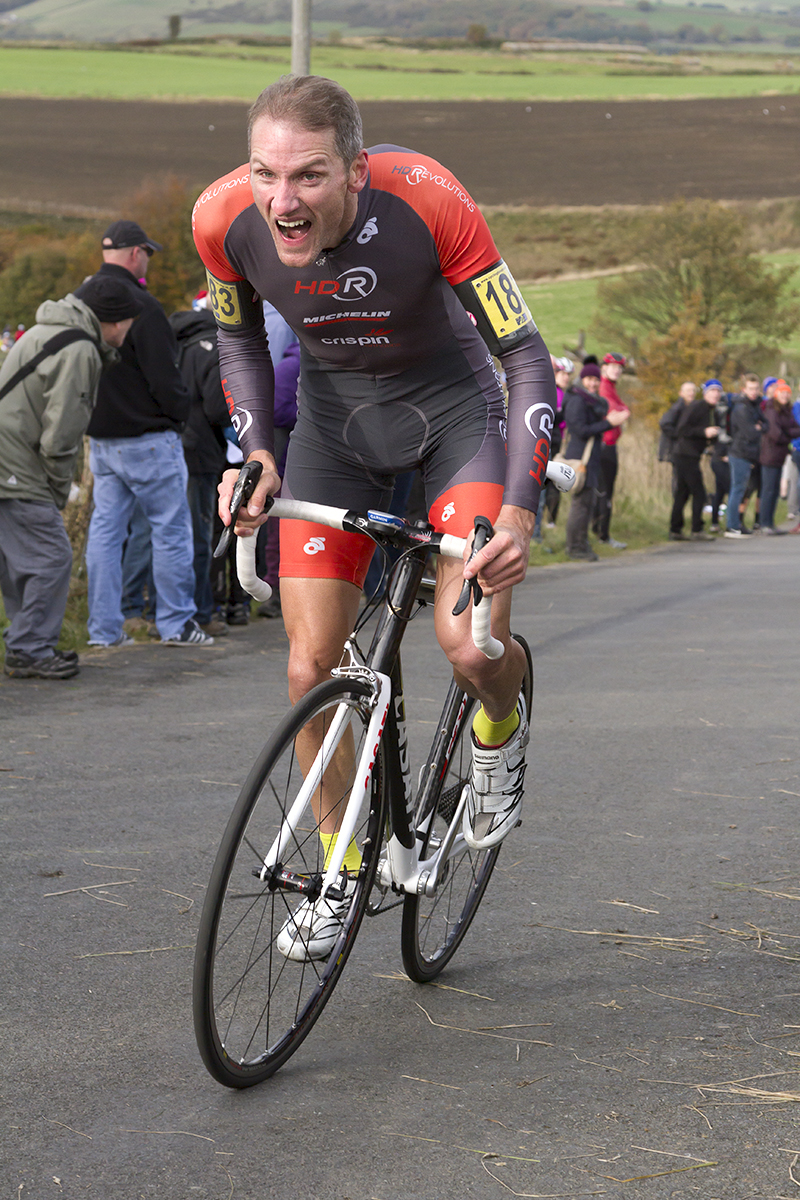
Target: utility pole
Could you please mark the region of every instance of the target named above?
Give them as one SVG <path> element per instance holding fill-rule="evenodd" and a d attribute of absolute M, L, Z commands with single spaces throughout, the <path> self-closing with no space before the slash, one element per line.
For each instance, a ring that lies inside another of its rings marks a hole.
<path fill-rule="evenodd" d="M 291 71 L 293 75 L 310 75 L 310 36 L 311 14 L 311 0 L 292 0 L 292 40 Z"/>

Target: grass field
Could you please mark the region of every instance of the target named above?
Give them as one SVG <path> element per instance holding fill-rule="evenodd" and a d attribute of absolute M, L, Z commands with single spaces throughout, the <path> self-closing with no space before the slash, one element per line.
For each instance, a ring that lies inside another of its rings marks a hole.
<path fill-rule="evenodd" d="M 581 329 L 587 333 L 586 345 L 587 351 L 598 352 L 590 332 L 597 304 L 598 277 L 585 279 L 556 281 L 542 284 L 523 286 L 523 295 L 551 353 L 557 356 L 570 352 L 568 348 L 576 345 Z M 800 292 L 800 252 L 794 250 L 764 255 L 766 260 L 778 267 L 795 266 L 793 285 Z M 792 337 L 782 346 L 782 352 L 787 358 L 800 360 L 800 329 L 796 329 Z"/>
<path fill-rule="evenodd" d="M 747 70 L 737 74 L 727 58 L 725 64 L 711 60 L 715 72 L 687 71 L 670 59 L 658 60 L 657 69 L 675 74 L 652 74 L 615 56 L 601 54 L 514 57 L 489 53 L 441 52 L 422 55 L 408 50 L 319 46 L 312 54 L 312 71 L 334 77 L 359 100 L 565 100 L 660 99 L 725 97 L 800 93 L 800 73 L 790 69 L 776 70 L 775 59 L 748 57 Z M 0 95 L 135 99 L 224 99 L 247 100 L 289 68 L 289 47 L 259 48 L 232 46 L 224 54 L 219 48 L 199 47 L 188 54 L 185 47 L 174 53 L 166 46 L 155 52 L 101 49 L 0 46 Z M 729 73 L 714 73 L 726 64 Z"/>
<path fill-rule="evenodd" d="M 569 353 L 568 347 L 575 347 L 581 330 L 589 331 L 595 311 L 598 280 L 594 278 L 561 281 L 522 288 L 524 297 L 550 351 L 557 356 Z M 592 348 L 588 337 L 587 350 Z"/>
<path fill-rule="evenodd" d="M 286 36 L 290 31 L 289 6 L 264 3 L 231 4 L 229 0 L 184 0 L 179 6 L 172 0 L 33 0 L 5 18 L 9 30 L 20 30 L 17 36 L 52 37 L 110 41 L 166 37 L 170 16 L 178 12 L 182 17 L 181 37 L 212 36 Z M 660 3 L 641 8 L 641 0 L 600 1 L 586 5 L 584 29 L 600 18 L 609 30 L 620 27 L 624 41 L 639 41 L 647 35 L 679 39 L 681 27 L 691 26 L 693 35 L 707 35 L 720 47 L 734 39 L 757 45 L 762 42 L 780 45 L 795 30 L 786 11 L 771 6 L 745 7 L 741 0 L 731 0 L 730 4 Z M 389 5 L 384 15 L 375 8 L 360 10 L 360 5 L 333 5 L 333 16 L 325 3 L 313 5 L 312 28 L 314 37 L 325 39 L 332 30 L 345 37 L 380 33 L 389 28 L 404 28 L 413 36 L 425 24 L 422 8 L 412 2 Z M 443 22 L 434 20 L 440 31 L 462 38 L 470 21 L 476 20 L 474 8 L 460 19 L 457 6 L 451 6 Z M 486 14 L 489 35 L 515 36 L 508 21 L 501 21 L 497 12 Z M 552 10 L 570 8 L 569 0 L 555 0 Z M 572 34 L 579 40 L 583 36 L 578 30 Z M 359 25 L 358 21 L 371 21 L 372 25 Z"/>

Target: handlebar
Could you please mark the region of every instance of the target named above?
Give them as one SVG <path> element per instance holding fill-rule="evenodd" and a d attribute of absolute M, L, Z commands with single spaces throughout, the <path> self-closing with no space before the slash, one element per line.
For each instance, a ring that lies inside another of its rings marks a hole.
<path fill-rule="evenodd" d="M 431 550 L 449 558 L 462 559 L 468 540 L 414 526 L 391 514 L 373 511 L 361 513 L 303 501 L 269 498 L 264 511 L 277 518 L 305 520 L 336 529 L 372 534 L 385 543 L 397 542 L 406 546 L 425 545 Z M 503 644 L 491 635 L 491 597 L 484 596 L 477 579 L 466 581 L 453 612 L 455 616 L 464 611 L 472 597 L 472 635 L 475 646 L 491 660 L 503 655 Z M 255 563 L 256 539 L 253 535 L 237 538 L 237 572 L 243 588 L 259 602 L 267 601 L 273 593 L 270 585 L 258 576 Z M 214 551 L 214 558 L 224 554 L 229 544 L 240 508 L 250 498 L 262 471 L 261 463 L 253 460 L 242 467 L 231 498 L 231 523 L 224 531 Z M 575 471 L 566 464 L 549 462 L 546 476 L 562 491 L 568 491 L 575 481 Z M 485 517 L 476 517 L 470 560 L 493 535 L 492 526 Z"/>

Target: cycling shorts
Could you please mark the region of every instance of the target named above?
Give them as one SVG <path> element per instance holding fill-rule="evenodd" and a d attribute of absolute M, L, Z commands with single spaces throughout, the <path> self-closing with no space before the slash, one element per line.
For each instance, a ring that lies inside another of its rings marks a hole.
<path fill-rule="evenodd" d="M 481 513 L 494 523 L 501 507 L 506 474 L 505 411 L 500 386 L 487 397 L 454 337 L 440 352 L 407 371 L 386 378 L 349 371 L 331 371 L 304 354 L 301 368 L 298 419 L 290 439 L 282 496 L 354 510 L 388 510 L 397 474 L 420 468 L 430 520 L 435 529 L 465 538 L 472 529 L 474 516 Z M 362 587 L 375 545 L 368 537 L 311 523 L 289 520 L 280 522 L 280 576 L 286 578 L 338 578 Z"/>

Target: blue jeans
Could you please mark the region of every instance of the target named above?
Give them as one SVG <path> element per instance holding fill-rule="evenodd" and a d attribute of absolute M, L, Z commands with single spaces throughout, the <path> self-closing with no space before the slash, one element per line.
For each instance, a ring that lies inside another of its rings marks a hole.
<path fill-rule="evenodd" d="M 773 528 L 775 512 L 779 494 L 782 467 L 774 467 L 761 465 L 761 478 L 762 484 L 759 520 L 762 528 Z"/>
<path fill-rule="evenodd" d="M 151 528 L 154 582 L 156 591 L 156 627 L 163 640 L 178 635 L 195 612 L 192 527 L 186 496 L 188 475 L 179 434 L 167 430 L 134 438 L 91 439 L 90 464 L 94 479 L 94 509 L 90 524 L 86 556 L 89 586 L 89 636 L 92 641 L 110 644 L 122 633 L 122 549 L 137 500 Z"/>
<path fill-rule="evenodd" d="M 215 473 L 189 475 L 187 495 L 193 530 L 193 542 L 195 585 L 194 598 L 198 622 L 202 625 L 208 624 L 212 619 L 214 608 L 211 580 L 211 568 L 217 477 Z"/>
<path fill-rule="evenodd" d="M 742 501 L 753 465 L 747 460 L 736 457 L 731 454 L 729 460 L 731 478 L 726 521 L 727 530 L 739 530 L 741 526 L 739 510 L 739 506 Z"/>

